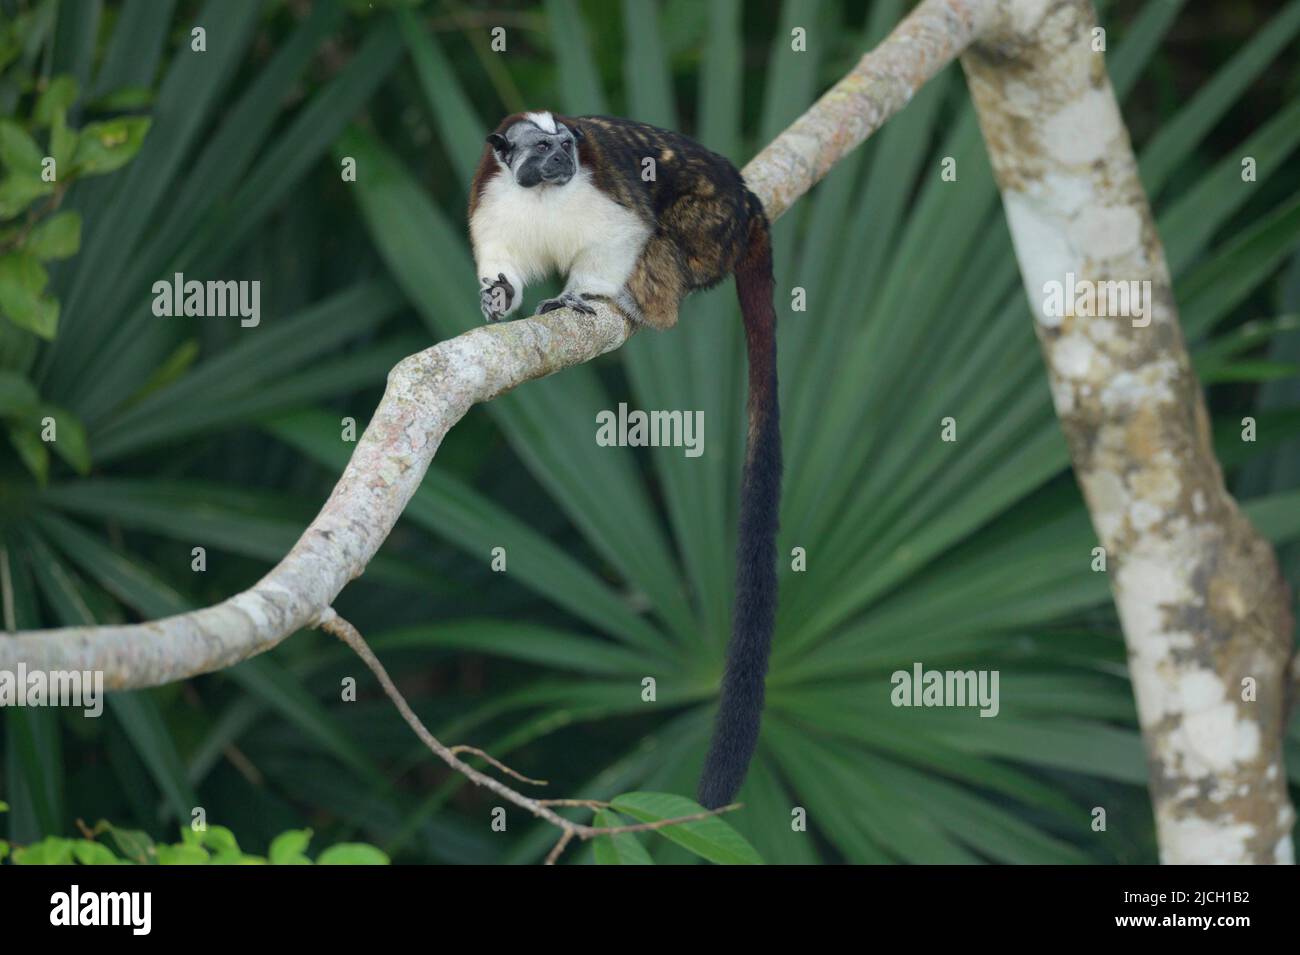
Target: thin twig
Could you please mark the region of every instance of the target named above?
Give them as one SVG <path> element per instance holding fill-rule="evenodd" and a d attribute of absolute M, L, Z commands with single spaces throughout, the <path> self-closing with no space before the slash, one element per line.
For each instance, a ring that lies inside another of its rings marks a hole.
<path fill-rule="evenodd" d="M 705 810 L 693 814 L 649 822 L 608 827 L 591 828 L 590 835 L 616 835 L 620 834 L 653 831 L 685 823 L 700 821 L 715 816 L 742 808 L 743 803 L 734 803 L 712 810 Z"/>
<path fill-rule="evenodd" d="M 554 865 L 563 851 L 571 840 L 573 836 L 573 831 L 566 830 L 548 854 L 544 863 L 546 865 Z"/>
<path fill-rule="evenodd" d="M 594 808 L 608 808 L 609 804 L 596 800 L 564 799 L 538 800 L 524 795 L 497 780 L 478 771 L 458 758 L 456 752 L 473 752 L 514 776 L 520 775 L 507 769 L 499 762 L 476 748 L 465 746 L 447 747 L 434 737 L 412 709 L 385 669 L 356 628 L 329 607 L 316 621 L 319 628 L 339 638 L 355 652 L 372 672 L 403 718 L 425 745 L 449 766 L 470 780 L 562 830 L 562 837 L 546 859 L 547 864 L 553 864 L 574 836 L 583 842 L 593 837 L 649 831 L 701 820 L 741 808 L 738 803 L 712 810 L 653 822 L 609 827 L 597 827 L 575 823 L 557 814 L 551 806 Z"/>
<path fill-rule="evenodd" d="M 529 777 L 517 772 L 479 748 L 463 744 L 450 747 L 451 753 L 458 754 L 466 752 L 477 755 L 504 773 L 526 783 L 541 786 L 548 785 L 548 781 Z"/>

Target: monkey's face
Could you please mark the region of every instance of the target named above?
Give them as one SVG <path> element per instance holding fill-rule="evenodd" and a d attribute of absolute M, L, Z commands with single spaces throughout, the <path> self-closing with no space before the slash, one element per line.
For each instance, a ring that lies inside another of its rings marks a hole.
<path fill-rule="evenodd" d="M 563 125 L 555 122 L 548 114 L 540 114 L 541 123 L 527 119 L 517 122 L 508 128 L 503 135 L 494 133 L 487 138 L 497 157 L 511 172 L 517 184 L 525 188 L 550 185 L 561 186 L 573 179 L 578 167 L 577 143 L 579 136 Z"/>

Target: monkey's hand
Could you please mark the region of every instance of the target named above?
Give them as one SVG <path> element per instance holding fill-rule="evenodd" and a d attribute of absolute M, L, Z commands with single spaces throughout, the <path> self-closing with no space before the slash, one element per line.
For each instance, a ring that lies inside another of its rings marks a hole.
<path fill-rule="evenodd" d="M 511 311 L 515 303 L 516 290 L 503 273 L 498 273 L 496 280 L 484 277 L 480 278 L 481 293 L 480 298 L 481 310 L 487 322 L 499 321 Z"/>
<path fill-rule="evenodd" d="M 547 299 L 540 302 L 535 313 L 538 315 L 561 308 L 571 308 L 581 313 L 590 315 L 595 314 L 595 309 L 578 294 L 570 291 L 565 291 L 557 298 Z"/>

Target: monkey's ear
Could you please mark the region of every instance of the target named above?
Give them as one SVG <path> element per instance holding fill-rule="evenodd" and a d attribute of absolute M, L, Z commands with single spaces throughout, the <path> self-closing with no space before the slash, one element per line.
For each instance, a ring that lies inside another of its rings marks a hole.
<path fill-rule="evenodd" d="M 585 135 L 581 128 L 575 124 L 569 128 L 575 140 L 581 142 L 585 137 Z"/>
<path fill-rule="evenodd" d="M 503 155 L 509 152 L 509 141 L 502 135 L 494 132 L 487 136 L 486 141 L 498 155 Z"/>

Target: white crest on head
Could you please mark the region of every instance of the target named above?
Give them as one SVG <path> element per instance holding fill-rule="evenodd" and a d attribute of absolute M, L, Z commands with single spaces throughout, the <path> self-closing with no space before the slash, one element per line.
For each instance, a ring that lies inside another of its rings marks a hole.
<path fill-rule="evenodd" d="M 524 118 L 532 122 L 545 132 L 550 134 L 554 134 L 558 132 L 557 126 L 551 113 L 547 111 L 541 112 L 526 112 Z"/>

